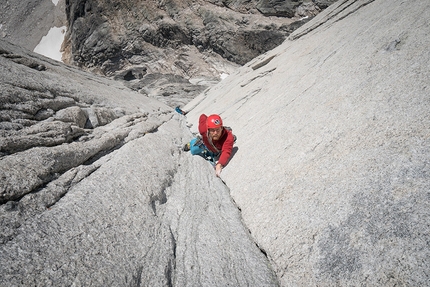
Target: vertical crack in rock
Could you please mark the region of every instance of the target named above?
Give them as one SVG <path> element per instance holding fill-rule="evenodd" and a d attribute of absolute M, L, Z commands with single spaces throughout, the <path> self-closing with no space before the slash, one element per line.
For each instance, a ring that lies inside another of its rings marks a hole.
<path fill-rule="evenodd" d="M 136 275 L 133 274 L 132 277 L 132 281 L 131 281 L 129 286 L 132 287 L 138 287 L 142 286 L 142 275 L 144 267 L 145 266 L 139 266 L 137 269 Z"/>
<path fill-rule="evenodd" d="M 167 177 L 163 179 L 162 183 L 161 184 L 161 189 L 159 193 L 155 194 L 150 195 L 151 201 L 151 206 L 154 213 L 157 217 L 157 206 L 165 204 L 167 200 L 166 190 L 172 186 L 177 169 L 175 167 L 175 169 L 167 171 Z"/>
<path fill-rule="evenodd" d="M 174 272 L 176 269 L 176 247 L 177 243 L 173 233 L 170 227 L 169 226 L 170 237 L 172 246 L 173 256 L 174 257 L 170 258 L 167 264 L 165 271 L 165 275 L 167 282 L 167 286 L 172 287 L 174 286 L 174 281 L 173 275 L 174 277 Z"/>
<path fill-rule="evenodd" d="M 242 210 L 238 204 L 236 202 L 232 196 L 230 196 L 231 200 L 234 205 L 238 210 L 240 215 L 241 222 L 244 228 L 248 231 L 249 235 L 249 236 L 260 251 L 269 261 L 271 264 L 275 264 L 275 262 L 269 258 L 268 254 L 267 253 L 264 248 L 260 246 L 260 245 L 254 238 L 251 231 L 247 226 L 244 221 L 242 217 Z M 226 186 L 228 189 L 228 185 L 223 181 L 223 182 Z M 272 269 L 273 271 L 273 268 Z"/>
<path fill-rule="evenodd" d="M 216 282 L 218 286 L 278 286 L 277 279 L 265 252 L 254 241 L 243 221 L 240 214 L 239 209 L 230 195 L 226 184 L 219 178 L 215 177 L 212 167 L 202 159 L 184 153 L 180 160 L 180 167 L 175 175 L 174 182 L 166 191 L 169 198 L 168 203 L 163 208 L 163 217 L 169 225 L 175 240 L 173 251 L 175 262 L 175 278 L 172 282 L 177 286 L 191 285 L 196 286 L 210 286 Z"/>
<path fill-rule="evenodd" d="M 268 258 L 267 252 L 260 246 L 256 243 L 256 245 L 264 256 L 267 258 Z"/>

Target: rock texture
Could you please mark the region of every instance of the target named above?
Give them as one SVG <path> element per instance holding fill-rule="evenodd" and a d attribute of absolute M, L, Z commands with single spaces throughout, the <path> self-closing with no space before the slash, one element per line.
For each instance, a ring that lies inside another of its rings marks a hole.
<path fill-rule="evenodd" d="M 427 286 L 429 273 L 430 108 L 428 87 L 430 72 L 428 1 L 414 0 L 340 0 L 297 30 L 280 46 L 252 60 L 215 86 L 201 94 L 185 107 L 189 112 L 185 118 L 164 104 L 104 77 L 95 76 L 0 41 L 0 271 L 0 285 L 11 286 L 185 286 Z M 219 113 L 237 136 L 234 157 L 221 173 L 222 179 L 216 178 L 210 164 L 181 150 L 182 145 L 191 138 L 200 113 Z M 146 67 L 134 67 L 125 77 L 141 79 Z"/>
<path fill-rule="evenodd" d="M 308 20 L 299 17 L 316 15 L 321 9 L 311 1 L 285 1 L 281 4 L 275 1 L 169 1 L 165 2 L 149 1 L 91 1 L 74 0 L 66 2 L 66 12 L 69 25 L 64 47 L 65 53 L 65 61 L 79 66 L 91 71 L 126 81 L 127 86 L 144 94 L 158 99 L 172 106 L 183 105 L 210 86 L 218 82 L 224 74 L 230 74 L 239 66 L 264 52 L 280 45 L 292 31 Z"/>
<path fill-rule="evenodd" d="M 66 26 L 67 22 L 65 15 L 65 0 L 60 0 L 55 6 L 52 0 L 28 0 L 24 1 L 16 0 L 8 0 L 0 2 L 0 38 L 4 39 L 32 51 L 39 43 L 43 36 L 46 36 L 52 27 L 59 27 Z"/>
<path fill-rule="evenodd" d="M 118 82 L 89 74 L 0 41 L 0 113 L 1 117 L 0 132 L 0 280 L 0 286 L 187 286 L 213 286 L 218 284 L 240 286 L 278 286 L 279 282 L 266 257 L 252 240 L 224 183 L 212 175 L 211 166 L 202 160 L 182 153 L 181 145 L 192 136 L 183 119 L 166 105 L 128 89 Z"/>
<path fill-rule="evenodd" d="M 277 46 L 292 32 L 336 0 L 318 1 L 303 0 L 273 1 L 175 1 L 127 1 L 59 0 L 55 6 L 51 0 L 34 0 L 26 1 L 10 0 L 0 4 L 0 36 L 5 39 L 22 47 L 33 50 L 50 28 L 68 26 L 63 47 L 63 61 L 103 75 L 107 75 L 124 82 L 130 88 L 157 99 L 172 107 L 183 106 L 200 93 L 234 71 L 239 66 L 264 52 Z"/>
<path fill-rule="evenodd" d="M 253 237 L 267 254 L 283 286 L 427 286 L 429 281 L 430 235 L 429 193 L 430 189 L 430 100 L 429 96 L 430 30 L 429 19 L 430 3 L 426 1 L 345 1 L 337 2 L 296 31 L 279 47 L 258 57 L 186 106 L 189 124 L 196 124 L 200 113 L 219 113 L 236 134 L 238 151 L 222 174 L 235 201 L 241 209 L 243 218 Z"/>

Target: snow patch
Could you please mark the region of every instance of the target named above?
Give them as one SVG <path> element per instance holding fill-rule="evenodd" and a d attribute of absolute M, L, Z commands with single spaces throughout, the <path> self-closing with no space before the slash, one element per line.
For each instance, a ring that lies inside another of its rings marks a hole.
<path fill-rule="evenodd" d="M 229 75 L 230 74 L 222 73 L 220 76 L 221 80 L 222 80 L 228 77 Z"/>
<path fill-rule="evenodd" d="M 51 28 L 47 35 L 42 38 L 39 44 L 35 47 L 34 52 L 48 57 L 61 62 L 62 53 L 60 51 L 64 38 L 64 35 L 66 31 L 66 26 L 61 27 L 55 27 Z"/>
<path fill-rule="evenodd" d="M 59 0 L 52 0 L 53 4 L 56 6 L 58 4 Z"/>

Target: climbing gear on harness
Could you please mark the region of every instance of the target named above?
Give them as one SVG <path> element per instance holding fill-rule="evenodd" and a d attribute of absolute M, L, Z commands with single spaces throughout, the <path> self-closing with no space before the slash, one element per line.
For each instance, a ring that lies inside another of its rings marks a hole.
<path fill-rule="evenodd" d="M 187 152 L 188 151 L 190 150 L 190 143 L 189 142 L 185 144 L 183 148 L 183 150 Z"/>
<path fill-rule="evenodd" d="M 180 114 L 185 115 L 188 113 L 186 112 L 179 108 L 181 107 L 177 106 L 175 109 L 175 111 L 179 113 Z"/>

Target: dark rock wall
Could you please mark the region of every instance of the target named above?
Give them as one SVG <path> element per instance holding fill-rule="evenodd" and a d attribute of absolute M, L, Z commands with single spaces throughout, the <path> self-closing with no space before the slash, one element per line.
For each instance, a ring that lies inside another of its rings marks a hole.
<path fill-rule="evenodd" d="M 221 1 L 214 0 L 206 1 L 125 1 L 61 0 L 55 5 L 49 0 L 37 0 L 25 1 L 11 0 L 0 4 L 0 36 L 9 41 L 31 50 L 36 46 L 52 27 L 68 26 L 63 45 L 63 61 L 96 73 L 113 77 L 124 82 L 129 87 L 174 107 L 178 105 L 182 106 L 197 95 L 226 76 L 233 73 L 237 67 L 282 43 L 288 35 L 322 10 L 326 5 L 335 0 L 319 1 Z M 138 77 L 128 77 L 137 70 L 146 71 Z M 183 77 L 182 83 L 171 82 L 172 77 Z"/>
<path fill-rule="evenodd" d="M 99 66 L 102 73 L 113 73 L 120 67 L 125 65 L 125 60 L 134 55 L 146 55 L 156 48 L 177 47 L 189 45 L 198 47 L 200 52 L 212 50 L 228 60 L 242 65 L 262 53 L 273 48 L 281 43 L 290 32 L 287 26 L 299 19 L 291 20 L 296 14 L 296 10 L 304 1 L 254 1 L 250 2 L 240 1 L 225 1 L 221 2 L 209 1 L 167 1 L 162 4 L 151 1 L 118 1 L 66 0 L 66 12 L 69 25 L 66 47 L 70 48 L 68 61 L 90 68 Z M 264 16 L 278 16 L 273 19 Z"/>
<path fill-rule="evenodd" d="M 266 1 L 182 1 L 173 0 L 163 2 L 153 1 L 107 1 L 85 0 L 66 0 L 66 13 L 69 25 L 64 44 L 64 60 L 91 71 L 126 81 L 126 85 L 147 95 L 153 96 L 171 106 L 182 105 L 209 86 L 219 81 L 222 74 L 231 74 L 238 65 L 242 65 L 259 55 L 281 44 L 291 32 L 310 19 L 300 19 L 306 15 L 312 16 L 321 9 L 313 2 L 295 1 L 274 2 Z M 159 80 L 170 82 L 170 75 L 176 75 L 191 81 L 195 84 L 171 85 L 160 85 Z M 126 74 L 136 68 L 146 70 L 140 81 L 130 83 L 130 78 L 120 76 Z M 151 74 L 157 74 L 157 81 L 150 81 Z M 143 88 L 143 82 L 152 84 Z M 302 8 L 311 5 L 312 9 Z M 159 88 L 148 88 L 155 85 Z"/>

